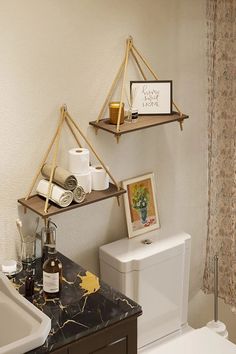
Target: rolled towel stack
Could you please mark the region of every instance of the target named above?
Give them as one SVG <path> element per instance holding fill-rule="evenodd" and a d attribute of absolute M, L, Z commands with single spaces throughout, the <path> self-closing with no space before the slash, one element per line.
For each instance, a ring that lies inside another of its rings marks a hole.
<path fill-rule="evenodd" d="M 86 195 L 82 187 L 78 185 L 77 180 L 75 176 L 65 169 L 57 166 L 54 171 L 52 182 L 52 189 L 50 194 L 49 199 L 58 205 L 62 207 L 66 207 L 70 205 L 73 200 L 77 203 L 82 203 L 84 200 Z M 49 180 L 51 175 L 52 165 L 45 162 L 41 170 L 41 174 L 46 178 L 40 181 L 36 190 L 38 194 L 46 198 L 48 193 Z"/>
<path fill-rule="evenodd" d="M 66 207 L 70 205 L 73 200 L 74 196 L 73 192 L 69 190 L 66 190 L 53 183 L 51 185 L 51 192 L 49 195 L 49 199 L 61 207 Z M 46 198 L 48 193 L 49 183 L 49 181 L 43 179 L 41 180 L 40 180 L 36 190 L 37 193 L 42 196 Z"/>
<path fill-rule="evenodd" d="M 75 176 L 71 174 L 70 173 L 70 172 L 61 167 L 56 166 L 54 172 L 53 179 L 52 181 L 63 188 L 67 190 L 71 190 L 71 191 L 75 189 L 77 185 L 77 180 Z M 45 163 L 42 168 L 41 170 L 41 174 L 47 179 L 49 179 L 51 174 L 52 166 L 51 164 Z"/>

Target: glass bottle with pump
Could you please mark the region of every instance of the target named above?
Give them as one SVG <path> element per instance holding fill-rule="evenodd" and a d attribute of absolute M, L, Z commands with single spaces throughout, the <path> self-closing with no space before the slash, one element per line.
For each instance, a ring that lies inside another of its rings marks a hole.
<path fill-rule="evenodd" d="M 60 260 L 59 260 L 57 256 L 56 245 L 56 232 L 54 232 L 51 236 L 50 243 L 47 243 L 47 258 L 44 262 L 43 267 L 43 289 L 44 293 L 47 298 L 55 298 L 59 297 L 60 292 L 62 283 L 62 264 Z"/>

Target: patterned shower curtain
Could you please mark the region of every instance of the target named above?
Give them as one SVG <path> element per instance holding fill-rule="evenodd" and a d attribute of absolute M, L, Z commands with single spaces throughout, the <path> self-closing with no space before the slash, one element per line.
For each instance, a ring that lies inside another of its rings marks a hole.
<path fill-rule="evenodd" d="M 207 41 L 208 47 L 207 51 L 208 61 L 208 169 L 208 198 L 208 227 L 206 260 L 203 283 L 203 290 L 207 293 L 212 292 L 214 283 L 213 276 L 213 258 L 216 253 L 219 258 L 219 296 L 235 308 L 236 304 L 236 0 L 207 0 Z"/>

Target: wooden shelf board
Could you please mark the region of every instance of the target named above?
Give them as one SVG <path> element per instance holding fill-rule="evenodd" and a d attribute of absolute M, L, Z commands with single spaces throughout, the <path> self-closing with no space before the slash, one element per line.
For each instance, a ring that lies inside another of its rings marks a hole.
<path fill-rule="evenodd" d="M 79 204 L 74 202 L 67 207 L 63 208 L 58 206 L 49 200 L 48 212 L 44 214 L 45 198 L 41 197 L 37 195 L 30 196 L 28 200 L 24 198 L 19 199 L 18 202 L 27 208 L 31 210 L 39 215 L 43 218 L 47 218 L 57 214 L 77 208 L 109 198 L 113 197 L 117 197 L 127 192 L 122 188 L 118 190 L 116 186 L 110 183 L 108 190 L 98 191 L 93 191 L 86 195 L 85 201 Z"/>
<path fill-rule="evenodd" d="M 139 116 L 138 121 L 133 123 L 125 122 L 120 125 L 120 129 L 117 133 L 116 127 L 117 129 L 117 126 L 109 123 L 109 118 L 100 120 L 99 122 L 95 121 L 92 121 L 88 123 L 93 126 L 97 129 L 101 129 L 118 136 L 135 131 L 155 126 L 169 123 L 186 119 L 190 117 L 184 114 L 183 114 L 181 118 L 180 119 L 180 115 L 176 112 L 172 112 L 174 113 L 170 115 L 164 115 L 152 116 L 148 115 L 144 116 Z"/>

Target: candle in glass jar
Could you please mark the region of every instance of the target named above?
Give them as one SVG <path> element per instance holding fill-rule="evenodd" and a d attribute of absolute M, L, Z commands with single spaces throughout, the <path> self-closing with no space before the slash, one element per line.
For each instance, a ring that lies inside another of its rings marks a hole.
<path fill-rule="evenodd" d="M 121 109 L 120 124 L 123 124 L 124 122 L 124 103 L 122 102 L 110 102 L 109 105 L 109 116 L 110 118 L 109 123 L 113 124 L 117 124 L 118 120 L 118 117 L 120 105 L 121 105 Z"/>

